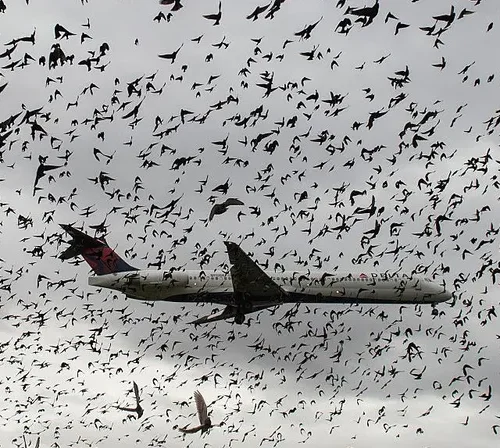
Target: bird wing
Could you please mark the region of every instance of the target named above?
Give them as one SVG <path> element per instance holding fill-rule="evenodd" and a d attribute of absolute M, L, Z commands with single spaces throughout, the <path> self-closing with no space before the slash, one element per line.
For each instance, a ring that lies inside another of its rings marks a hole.
<path fill-rule="evenodd" d="M 222 210 L 221 204 L 214 204 L 214 205 L 211 210 L 209 218 L 209 221 L 211 221 L 214 217 L 216 214 L 220 214 L 219 210 Z"/>
<path fill-rule="evenodd" d="M 207 407 L 205 401 L 203 397 L 199 391 L 195 391 L 194 393 L 194 397 L 201 426 L 205 424 L 208 417 Z"/>
<path fill-rule="evenodd" d="M 173 53 L 166 53 L 168 54 L 164 54 L 158 55 L 158 57 L 166 59 L 172 59 L 173 57 Z"/>
<path fill-rule="evenodd" d="M 225 206 L 236 205 L 244 205 L 244 203 L 236 198 L 229 198 L 223 203 Z"/>
<path fill-rule="evenodd" d="M 47 171 L 53 170 L 59 168 L 61 168 L 61 166 L 51 165 L 40 165 L 39 169 L 40 168 L 45 173 Z"/>
<path fill-rule="evenodd" d="M 133 387 L 136 400 L 138 406 L 139 406 L 140 400 L 139 394 L 139 390 L 137 385 L 134 381 L 133 383 Z"/>

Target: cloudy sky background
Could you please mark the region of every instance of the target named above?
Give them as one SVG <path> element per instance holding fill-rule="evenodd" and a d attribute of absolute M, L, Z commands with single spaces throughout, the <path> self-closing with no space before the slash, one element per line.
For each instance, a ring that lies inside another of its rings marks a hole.
<path fill-rule="evenodd" d="M 455 21 L 440 34 L 441 45 L 419 28 L 435 25 L 433 17 L 451 12 L 447 2 L 384 1 L 372 25 L 354 24 L 347 36 L 334 31 L 349 7 L 364 7 L 363 3 L 349 1 L 339 9 L 334 1 L 286 1 L 273 19 L 245 20 L 259 2 L 223 2 L 221 25 L 215 26 L 202 15 L 217 12 L 217 1 L 189 1 L 167 21 L 152 21 L 161 10 L 166 16 L 171 8 L 152 2 L 41 1 L 9 2 L 0 18 L 2 43 L 36 32 L 36 43 L 19 42 L 10 60 L 3 58 L 0 68 L 29 54 L 36 60 L 23 67 L 1 68 L 1 122 L 19 113 L 1 150 L 0 178 L 2 286 L 0 332 L 2 363 L 1 446 L 21 446 L 23 433 L 33 443 L 39 433 L 42 446 L 188 446 L 202 443 L 211 446 L 296 446 L 301 442 L 317 446 L 384 446 L 498 445 L 493 426 L 500 423 L 497 318 L 499 276 L 494 284 L 490 269 L 498 267 L 498 200 L 498 131 L 487 123 L 498 115 L 497 9 L 494 2 L 455 1 Z M 61 262 L 57 257 L 64 247 L 59 223 L 77 223 L 87 229 L 106 221 L 108 242 L 139 268 L 162 257 L 162 267 L 199 268 L 203 256 L 196 246 L 207 247 L 212 269 L 227 263 L 223 240 L 235 241 L 271 270 L 277 262 L 292 270 L 413 272 L 425 270 L 455 293 L 453 303 L 439 304 L 437 317 L 428 306 L 287 306 L 253 315 L 248 327 L 225 322 L 194 329 L 185 323 L 213 311 L 215 305 L 146 304 L 87 286 L 88 266 Z M 196 422 L 192 392 L 198 388 L 211 405 L 212 421 L 227 423 L 204 436 L 183 437 L 175 428 Z M 50 69 L 37 63 L 41 55 L 49 60 L 56 22 L 77 35 L 57 42 L 67 55 L 74 54 L 74 63 Z M 246 203 L 206 223 L 213 202 L 225 199 L 212 189 L 230 179 L 229 195 Z M 140 421 L 113 407 L 133 404 L 132 381 L 139 383 L 145 414 Z M 42 107 L 48 117 L 35 119 L 48 133 L 43 139 L 30 137 L 31 125 L 21 121 L 25 111 Z M 61 165 L 68 150 L 67 163 L 41 179 L 35 196 L 32 188 L 41 155 L 51 165 Z M 106 42 L 111 50 L 89 71 L 78 63 Z M 274 87 L 298 83 L 263 99 L 262 76 L 272 72 Z M 149 209 L 181 198 L 167 222 Z M 344 96 L 337 117 L 324 101 L 332 92 Z M 348 216 L 349 232 L 319 232 L 338 226 L 337 213 Z M 177 130 L 162 138 L 152 135 L 157 115 L 163 120 L 159 132 L 180 124 Z M 439 114 L 400 137 L 406 122 L 419 123 L 429 110 Z M 234 125 L 261 105 L 267 118 L 250 118 L 247 127 Z M 395 89 L 389 80 L 408 67 L 409 82 Z M 121 118 L 143 99 L 136 124 Z M 378 210 L 372 218 L 354 212 L 370 205 L 373 196 Z M 307 40 L 293 34 L 322 18 Z M 127 85 L 140 77 L 141 96 L 127 94 Z M 379 221 L 381 232 L 366 245 L 360 242 Z M 104 188 L 91 180 L 103 172 L 113 178 Z M 177 158 L 197 156 L 180 170 L 171 169 Z M 389 111 L 368 129 L 369 114 L 380 110 Z M 335 137 L 322 145 L 312 141 L 324 130 Z M 361 150 L 383 146 L 370 160 L 362 160 Z M 157 57 L 181 47 L 175 63 Z M 316 48 L 324 56 L 310 61 L 300 54 Z M 276 130 L 252 151 L 252 138 Z M 406 356 L 411 342 L 421 349 L 421 357 Z M 429 165 L 427 158 L 436 142 L 444 142 Z M 94 124 L 95 109 L 112 118 Z M 156 74 L 152 82 L 161 95 L 148 90 L 146 77 Z M 272 139 L 280 144 L 272 154 L 263 150 Z M 438 233 L 435 223 L 439 215 L 449 216 Z M 403 93 L 407 97 L 389 109 L 390 100 Z M 94 147 L 113 158 L 94 159 Z M 368 191 L 350 204 L 352 190 Z M 203 124 L 188 121 L 210 111 Z M 23 228 L 18 218 L 29 217 L 33 225 Z M 227 153 L 214 143 L 227 138 Z M 230 95 L 239 100 L 215 108 Z M 474 157 L 482 171 L 467 168 Z M 325 146 L 341 147 L 345 148 L 330 155 Z M 192 111 L 181 124 L 180 109 Z M 409 25 L 394 35 L 398 21 Z M 93 82 L 100 89 L 81 94 Z M 411 144 L 415 133 L 427 140 Z M 464 8 L 475 13 L 457 19 Z M 80 44 L 82 31 L 93 37 Z M 432 66 L 446 59 L 444 70 Z M 63 95 L 49 102 L 56 89 Z M 212 46 L 224 40 L 228 49 Z M 246 77 L 238 73 L 246 66 L 250 71 Z M 296 115 L 296 127 L 285 126 Z M 158 164 L 146 170 L 144 160 Z M 390 11 L 397 19 L 384 20 Z M 308 199 L 297 202 L 304 190 Z M 109 63 L 103 72 L 94 68 Z"/>

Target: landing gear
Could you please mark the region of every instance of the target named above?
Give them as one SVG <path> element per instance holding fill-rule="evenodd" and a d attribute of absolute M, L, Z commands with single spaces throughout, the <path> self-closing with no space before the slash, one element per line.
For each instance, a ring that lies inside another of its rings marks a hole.
<path fill-rule="evenodd" d="M 245 320 L 245 315 L 243 313 L 239 313 L 235 315 L 234 322 L 239 325 L 243 324 Z"/>
<path fill-rule="evenodd" d="M 245 319 L 245 314 L 253 311 L 253 307 L 249 297 L 244 294 L 246 293 L 238 292 L 234 294 L 233 302 L 236 312 L 234 318 L 234 323 L 240 325 L 244 323 Z"/>

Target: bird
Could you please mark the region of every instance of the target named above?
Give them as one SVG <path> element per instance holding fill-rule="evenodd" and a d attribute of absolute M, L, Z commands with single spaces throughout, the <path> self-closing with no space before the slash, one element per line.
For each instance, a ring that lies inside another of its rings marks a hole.
<path fill-rule="evenodd" d="M 396 36 L 399 32 L 399 30 L 409 27 L 410 25 L 400 22 L 397 23 L 395 30 L 395 34 Z"/>
<path fill-rule="evenodd" d="M 312 31 L 314 30 L 316 26 L 320 23 L 323 17 L 322 16 L 319 20 L 314 23 L 310 25 L 308 25 L 303 29 L 300 31 L 295 33 L 294 35 L 300 38 L 300 40 L 308 40 L 311 36 Z"/>
<path fill-rule="evenodd" d="M 60 24 L 56 24 L 54 28 L 55 39 L 60 39 L 65 38 L 67 39 L 72 36 L 75 36 L 76 34 L 69 31 L 61 25 Z"/>
<path fill-rule="evenodd" d="M 171 11 L 176 11 L 182 8 L 183 6 L 180 1 L 181 0 L 160 0 L 160 5 L 169 5 L 173 4 Z"/>
<path fill-rule="evenodd" d="M 363 21 L 363 26 L 367 26 L 371 24 L 376 16 L 378 15 L 379 9 L 379 2 L 380 1 L 376 0 L 375 4 L 370 7 L 364 7 L 358 8 L 348 7 L 345 14 L 348 14 L 360 17 Z"/>
<path fill-rule="evenodd" d="M 271 4 L 270 2 L 269 4 L 262 6 L 257 6 L 253 12 L 245 18 L 248 20 L 253 19 L 251 20 L 256 21 L 257 20 L 259 15 L 263 13 Z"/>
<path fill-rule="evenodd" d="M 213 26 L 219 25 L 222 16 L 221 7 L 221 1 L 219 1 L 218 12 L 219 13 L 213 14 L 203 15 L 204 18 L 214 21 Z"/>
<path fill-rule="evenodd" d="M 39 158 L 40 164 L 37 170 L 33 190 L 33 194 L 34 196 L 37 190 L 37 186 L 40 179 L 45 176 L 47 171 L 49 171 L 62 167 L 59 165 L 48 165 L 43 162 L 45 162 L 44 158 L 40 156 Z"/>
<path fill-rule="evenodd" d="M 437 16 L 433 16 L 433 18 L 437 21 L 446 22 L 445 28 L 446 27 L 447 28 L 451 25 L 455 18 L 455 9 L 453 4 L 451 7 L 450 14 L 445 14 Z"/>
<path fill-rule="evenodd" d="M 444 69 L 446 65 L 446 61 L 444 57 L 442 55 L 441 61 L 440 63 L 432 64 L 433 67 L 440 68 L 442 70 Z"/>
<path fill-rule="evenodd" d="M 93 38 L 86 33 L 82 32 L 81 35 L 80 39 L 80 43 L 82 44 L 84 43 L 86 39 L 91 39 Z"/>
<path fill-rule="evenodd" d="M 175 58 L 176 59 L 179 52 L 183 46 L 183 44 L 181 44 L 181 46 L 175 51 L 171 53 L 169 53 L 158 55 L 161 58 L 166 59 L 170 59 L 172 64 L 175 62 Z"/>
<path fill-rule="evenodd" d="M 219 215 L 225 213 L 230 205 L 243 205 L 245 204 L 236 198 L 227 198 L 223 203 L 215 204 L 213 206 L 210 213 L 209 220 L 211 221 L 215 215 Z"/>
<path fill-rule="evenodd" d="M 167 20 L 167 18 L 164 14 L 163 11 L 160 11 L 153 19 L 153 21 L 157 21 L 159 24 L 162 19 L 164 20 Z"/>
<path fill-rule="evenodd" d="M 213 425 L 207 411 L 207 406 L 203 397 L 199 391 L 194 391 L 194 397 L 198 414 L 200 425 L 195 427 L 189 428 L 187 426 L 183 428 L 179 428 L 180 431 L 186 434 L 188 433 L 190 434 L 195 433 L 201 431 L 203 434 L 211 428 L 217 426 L 222 426 L 223 422 Z"/>
<path fill-rule="evenodd" d="M 134 408 L 116 406 L 117 409 L 129 412 L 133 412 L 137 413 L 137 418 L 139 419 L 143 416 L 144 411 L 140 404 L 139 390 L 137 385 L 134 380 L 133 384 L 133 388 L 135 396 L 136 403 L 136 407 Z"/>
<path fill-rule="evenodd" d="M 223 194 L 227 194 L 228 190 L 230 186 L 229 182 L 229 178 L 226 182 L 215 187 L 212 191 L 217 192 L 219 192 Z"/>

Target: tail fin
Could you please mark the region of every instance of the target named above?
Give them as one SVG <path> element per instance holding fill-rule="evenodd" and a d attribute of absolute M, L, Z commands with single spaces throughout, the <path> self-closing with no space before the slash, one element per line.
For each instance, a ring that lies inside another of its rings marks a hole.
<path fill-rule="evenodd" d="M 108 245 L 105 240 L 91 237 L 67 224 L 61 224 L 61 226 L 73 239 L 67 243 L 71 246 L 59 255 L 62 260 L 66 260 L 81 255 L 97 275 L 101 275 L 119 272 L 134 271 L 138 269 L 131 266 L 118 256 Z"/>

